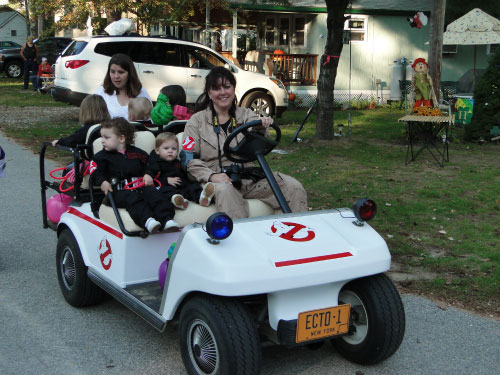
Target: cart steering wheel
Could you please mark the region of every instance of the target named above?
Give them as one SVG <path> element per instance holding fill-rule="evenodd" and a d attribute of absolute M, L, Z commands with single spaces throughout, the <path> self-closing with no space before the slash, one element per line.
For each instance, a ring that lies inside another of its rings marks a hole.
<path fill-rule="evenodd" d="M 223 146 L 223 151 L 226 157 L 230 160 L 237 163 L 246 163 L 251 162 L 257 159 L 257 155 L 265 155 L 272 151 L 276 147 L 279 142 L 281 137 L 281 133 L 280 129 L 276 124 L 272 123 L 269 127 L 275 130 L 275 134 L 274 139 L 267 138 L 260 130 L 256 130 L 255 128 L 262 125 L 261 120 L 253 120 L 234 129 L 227 138 Z M 231 147 L 230 144 L 240 133 L 244 137 L 238 142 L 236 146 Z"/>

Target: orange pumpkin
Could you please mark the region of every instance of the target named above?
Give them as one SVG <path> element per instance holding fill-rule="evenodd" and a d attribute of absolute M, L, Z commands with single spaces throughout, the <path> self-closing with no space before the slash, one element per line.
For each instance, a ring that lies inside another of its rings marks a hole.
<path fill-rule="evenodd" d="M 296 98 L 296 94 L 292 93 L 290 93 L 289 96 L 288 100 L 290 101 L 294 101 Z"/>

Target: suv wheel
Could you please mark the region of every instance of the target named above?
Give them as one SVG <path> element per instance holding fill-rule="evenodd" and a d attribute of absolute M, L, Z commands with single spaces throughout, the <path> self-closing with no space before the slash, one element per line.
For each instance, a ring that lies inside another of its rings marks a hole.
<path fill-rule="evenodd" d="M 275 112 L 275 107 L 274 102 L 271 96 L 261 91 L 256 91 L 249 94 L 242 102 L 242 107 L 250 108 L 260 116 L 273 116 Z"/>
<path fill-rule="evenodd" d="M 23 72 L 23 65 L 18 61 L 13 61 L 8 63 L 7 63 L 5 67 L 5 72 L 8 77 L 13 78 L 20 78 Z"/>

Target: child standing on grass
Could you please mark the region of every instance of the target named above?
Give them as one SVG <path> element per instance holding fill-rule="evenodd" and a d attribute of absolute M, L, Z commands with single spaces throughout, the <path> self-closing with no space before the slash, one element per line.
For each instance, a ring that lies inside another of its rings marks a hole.
<path fill-rule="evenodd" d="M 151 113 L 153 107 L 151 102 L 147 98 L 141 97 L 137 97 L 135 98 L 131 98 L 128 105 L 128 118 L 131 123 L 135 123 L 142 124 L 146 126 L 150 126 L 154 124 L 150 121 Z"/>
<path fill-rule="evenodd" d="M 57 144 L 68 147 L 74 148 L 79 144 L 85 144 L 88 130 L 92 126 L 111 119 L 105 101 L 101 96 L 93 94 L 86 97 L 83 100 L 80 107 L 79 122 L 82 126 L 75 132 L 67 137 L 52 141 L 52 146 L 56 146 Z"/>
<path fill-rule="evenodd" d="M 147 168 L 155 177 L 159 172 L 159 179 L 162 185 L 159 191 L 163 194 L 164 199 L 172 203 L 176 208 L 183 209 L 188 208 L 188 200 L 198 202 L 202 206 L 209 206 L 212 199 L 215 193 L 215 185 L 210 182 L 206 183 L 203 188 L 199 183 L 189 181 L 186 173 L 182 170 L 180 160 L 177 159 L 179 148 L 177 136 L 172 133 L 166 132 L 159 134 L 156 138 L 156 143 L 155 148 L 149 155 L 147 164 Z"/>
<path fill-rule="evenodd" d="M 174 107 L 177 106 L 182 107 L 187 113 L 186 104 L 186 94 L 183 88 L 178 85 L 169 85 L 162 88 L 158 96 L 156 104 L 151 113 L 151 118 L 154 125 L 165 125 L 175 119 L 174 112 Z M 185 119 L 189 119 L 190 115 L 187 115 Z"/>
<path fill-rule="evenodd" d="M 145 228 L 148 232 L 153 233 L 162 230 L 167 231 L 178 230 L 179 226 L 173 219 L 176 211 L 170 202 L 164 200 L 163 195 L 153 186 L 152 174 L 146 170 L 147 153 L 132 145 L 135 129 L 129 122 L 122 118 L 117 118 L 101 123 L 101 132 L 103 149 L 94 155 L 89 171 L 94 178 L 94 183 L 100 186 L 102 191 L 107 195 L 111 191 L 117 207 L 126 209 L 135 223 L 139 226 Z M 126 190 L 124 186 L 133 181 L 142 179 L 146 186 L 140 189 Z"/>

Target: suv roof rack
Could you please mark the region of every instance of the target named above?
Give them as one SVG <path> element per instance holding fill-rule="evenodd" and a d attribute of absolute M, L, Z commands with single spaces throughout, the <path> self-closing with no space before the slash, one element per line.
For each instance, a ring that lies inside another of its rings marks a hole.
<path fill-rule="evenodd" d="M 174 40 L 183 40 L 175 36 L 164 35 L 148 36 L 141 35 L 135 32 L 130 32 L 132 33 L 126 33 L 122 35 L 111 35 L 105 34 L 93 35 L 92 38 L 101 38 L 110 37 L 114 38 L 129 37 L 151 38 L 171 39 Z"/>

